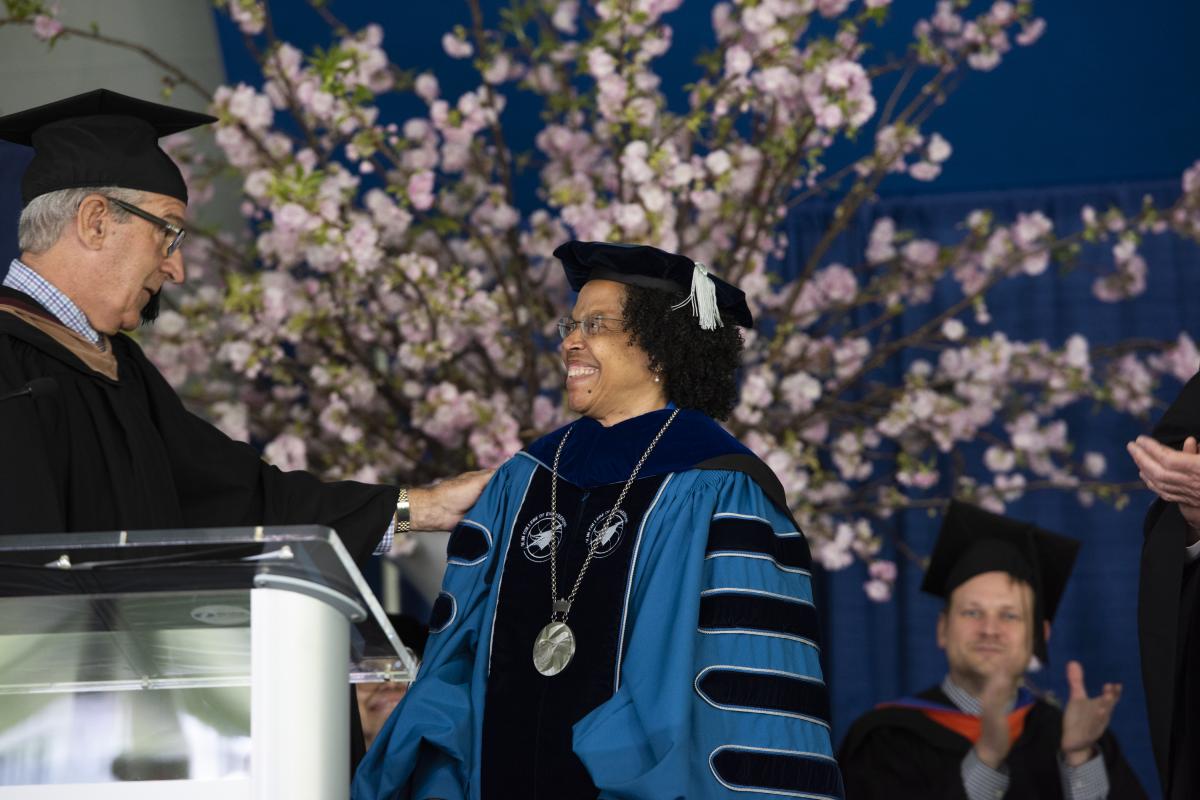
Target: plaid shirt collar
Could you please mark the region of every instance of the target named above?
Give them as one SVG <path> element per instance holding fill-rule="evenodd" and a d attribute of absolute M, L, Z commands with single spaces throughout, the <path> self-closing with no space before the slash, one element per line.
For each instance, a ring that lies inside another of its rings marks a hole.
<path fill-rule="evenodd" d="M 63 293 L 39 274 L 17 259 L 13 259 L 3 283 L 4 286 L 24 293 L 35 300 L 58 319 L 64 325 L 93 343 L 101 350 L 105 350 L 104 339 L 90 324 L 83 312 Z"/>
<path fill-rule="evenodd" d="M 981 716 L 981 705 L 979 700 L 957 685 L 947 673 L 940 687 L 943 692 L 961 712 L 975 716 Z M 1006 713 L 1011 712 L 1015 706 L 1015 699 L 1006 707 Z"/>

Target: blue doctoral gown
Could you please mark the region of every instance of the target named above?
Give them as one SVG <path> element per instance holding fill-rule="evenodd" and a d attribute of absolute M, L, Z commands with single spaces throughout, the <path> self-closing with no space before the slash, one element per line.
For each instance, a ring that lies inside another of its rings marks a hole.
<path fill-rule="evenodd" d="M 405 798 L 635 799 L 784 797 L 841 798 L 843 788 L 831 746 L 828 696 L 819 665 L 819 639 L 806 541 L 783 505 L 781 488 L 767 467 L 705 414 L 683 409 L 643 466 L 613 523 L 605 524 L 624 483 L 670 411 L 652 412 L 607 428 L 586 417 L 537 441 L 502 467 L 450 538 L 446 578 L 431 618 L 431 634 L 417 679 L 380 733 L 354 778 L 354 800 Z M 570 428 L 559 468 L 557 511 L 565 531 L 559 550 L 559 597 L 568 595 L 593 537 L 602 537 L 567 620 L 578 640 L 575 656 L 559 676 L 543 677 L 532 668 L 532 642 L 551 616 L 549 549 L 551 467 L 558 444 Z"/>

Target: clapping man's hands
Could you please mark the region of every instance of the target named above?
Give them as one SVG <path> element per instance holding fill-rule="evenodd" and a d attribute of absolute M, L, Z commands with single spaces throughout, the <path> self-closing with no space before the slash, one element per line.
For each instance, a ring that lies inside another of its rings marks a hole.
<path fill-rule="evenodd" d="M 976 756 L 985 764 L 993 769 L 999 769 L 1008 756 L 1012 744 L 1008 719 L 1008 714 L 1022 676 L 1028 665 L 1028 652 L 1015 648 L 999 657 L 987 676 L 979 697 L 981 709 L 981 735 L 975 746 Z"/>
<path fill-rule="evenodd" d="M 1122 686 L 1117 683 L 1106 683 L 1100 694 L 1093 698 L 1087 696 L 1082 665 L 1076 660 L 1067 663 L 1066 672 L 1069 688 L 1069 699 L 1063 714 L 1061 748 L 1065 762 L 1071 766 L 1079 766 L 1094 757 L 1096 743 L 1108 727 L 1114 709 L 1121 696 Z"/>

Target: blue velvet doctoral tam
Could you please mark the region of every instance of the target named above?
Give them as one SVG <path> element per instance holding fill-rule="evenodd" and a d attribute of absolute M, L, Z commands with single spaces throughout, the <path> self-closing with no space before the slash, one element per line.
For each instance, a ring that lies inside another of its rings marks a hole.
<path fill-rule="evenodd" d="M 709 417 L 683 409 L 655 447 L 616 513 L 611 512 L 630 473 L 671 412 L 666 408 L 606 428 L 586 417 L 539 440 L 502 466 L 450 539 L 446 578 L 431 619 L 431 634 L 417 679 L 380 734 L 355 776 L 354 799 L 419 798 L 639 799 L 780 797 L 841 798 L 843 788 L 830 741 L 828 696 L 819 665 L 819 639 L 806 541 L 781 502 L 782 491 L 770 470 Z M 562 530 L 558 551 L 558 596 L 567 596 L 596 536 L 600 541 L 567 620 L 578 642 L 574 658 L 560 674 L 546 678 L 532 667 L 532 646 L 538 632 L 551 618 L 550 536 Z M 554 453 L 568 428 L 572 431 L 561 453 L 555 519 L 550 510 Z"/>

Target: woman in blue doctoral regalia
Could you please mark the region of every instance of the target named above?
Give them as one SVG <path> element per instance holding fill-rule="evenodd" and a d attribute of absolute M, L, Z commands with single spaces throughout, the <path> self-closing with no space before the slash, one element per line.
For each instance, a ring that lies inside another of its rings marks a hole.
<path fill-rule="evenodd" d="M 355 776 L 355 799 L 424 798 L 645 798 L 841 797 L 841 779 L 833 759 L 806 542 L 789 513 L 780 483 L 767 467 L 713 420 L 727 417 L 736 402 L 742 328 L 753 324 L 743 293 L 688 259 L 647 246 L 570 242 L 555 250 L 578 297 L 570 318 L 560 320 L 568 405 L 582 418 L 535 442 L 502 466 L 450 539 L 445 585 L 434 606 L 424 662 L 407 696 L 388 721 Z"/>

